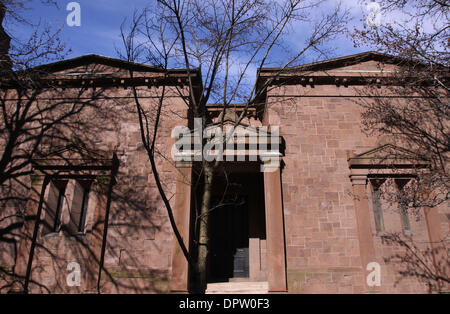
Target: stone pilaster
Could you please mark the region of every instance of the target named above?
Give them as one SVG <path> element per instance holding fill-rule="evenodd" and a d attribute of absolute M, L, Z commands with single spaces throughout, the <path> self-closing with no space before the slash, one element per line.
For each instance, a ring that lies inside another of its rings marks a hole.
<path fill-rule="evenodd" d="M 366 190 L 367 188 L 367 174 L 352 174 L 350 177 L 352 184 L 355 207 L 355 212 L 360 251 L 360 255 L 364 277 L 364 284 L 367 292 L 379 292 L 379 287 L 368 287 L 366 278 L 369 273 L 367 270 L 367 265 L 372 262 L 376 262 L 375 255 L 375 249 L 373 239 L 373 234 L 371 229 L 370 210 L 369 201 Z"/>
<path fill-rule="evenodd" d="M 191 194 L 192 166 L 190 162 L 184 162 L 180 163 L 177 163 L 177 171 L 178 169 L 176 188 L 176 196 L 174 212 L 174 219 L 185 246 L 189 249 L 190 239 Z M 188 263 L 184 255 L 182 250 L 175 237 L 172 256 L 172 267 L 171 290 L 174 292 L 188 292 L 189 284 L 189 268 Z"/>
<path fill-rule="evenodd" d="M 281 176 L 280 166 L 278 166 L 273 169 L 265 169 L 264 176 L 265 205 L 266 211 L 266 227 L 267 249 L 267 273 L 269 289 L 269 292 L 287 292 L 286 269 L 284 223 L 282 199 Z"/>

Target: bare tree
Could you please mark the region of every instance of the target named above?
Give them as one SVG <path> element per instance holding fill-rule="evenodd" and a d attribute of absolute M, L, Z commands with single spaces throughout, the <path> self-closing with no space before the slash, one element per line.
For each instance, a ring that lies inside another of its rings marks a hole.
<path fill-rule="evenodd" d="M 397 266 L 399 275 L 396 281 L 396 284 L 407 278 L 412 278 L 417 279 L 426 285 L 429 293 L 448 293 L 448 287 L 450 283 L 450 279 L 447 274 L 448 272 L 448 251 L 442 246 L 421 248 L 413 242 L 406 239 L 401 235 L 397 233 L 394 233 L 383 236 L 383 243 L 401 248 L 404 253 L 397 253 L 387 257 L 383 260 L 387 263 L 391 263 Z M 436 260 L 435 255 L 445 255 L 447 258 Z"/>
<path fill-rule="evenodd" d="M 408 1 L 390 0 L 377 1 L 381 7 L 381 25 L 371 27 L 366 25 L 361 29 L 355 29 L 352 35 L 356 44 L 362 46 L 373 46 L 379 51 L 397 56 L 394 62 L 398 70 L 385 72 L 390 76 L 385 87 L 379 90 L 376 83 L 365 91 L 372 98 L 359 102 L 363 108 L 363 122 L 365 131 L 376 136 L 387 136 L 393 144 L 402 149 L 395 149 L 388 158 L 392 160 L 407 159 L 419 165 L 428 162 L 428 168 L 418 167 L 413 172 L 414 179 L 395 193 L 384 193 L 383 197 L 392 202 L 400 203 L 409 211 L 417 213 L 426 208 L 434 210 L 448 202 L 450 189 L 449 167 L 450 147 L 449 59 L 450 55 L 449 47 L 450 29 L 449 19 L 450 7 L 447 1 L 423 0 Z M 418 265 L 418 256 L 425 256 L 436 253 L 434 247 L 432 251 L 422 252 L 413 258 L 408 253 L 402 261 L 412 261 L 407 275 L 427 280 L 430 289 L 440 286 L 444 280 L 448 283 L 448 272 L 442 271 L 443 267 L 435 270 L 439 275 L 430 274 L 429 270 L 419 267 L 414 271 L 410 270 Z M 407 249 L 407 253 L 413 250 L 397 235 L 391 235 L 388 242 L 396 244 Z M 391 15 L 396 17 L 395 21 L 388 22 Z M 390 261 L 398 261 L 400 257 L 396 256 Z M 448 265 L 448 255 L 444 254 L 445 260 Z M 439 244 L 445 249 L 445 242 Z M 435 280 L 434 285 L 429 282 Z"/>
<path fill-rule="evenodd" d="M 449 56 L 448 41 L 450 28 L 449 21 L 450 7 L 446 2 L 430 0 L 403 1 L 393 0 L 380 1 L 382 21 L 387 20 L 390 13 L 403 14 L 404 19 L 399 19 L 391 23 L 386 22 L 377 27 L 366 26 L 362 29 L 355 29 L 353 36 L 356 44 L 374 46 L 380 51 L 398 56 L 396 64 L 400 69 L 391 75 L 388 91 L 378 91 L 376 87 L 369 89 L 369 93 L 376 101 L 361 103 L 364 109 L 363 118 L 365 129 L 370 132 L 395 137 L 399 145 L 414 153 L 420 158 L 429 160 L 431 164 L 431 171 L 421 172 L 418 178 L 422 191 L 415 190 L 411 197 L 411 203 L 415 206 L 435 206 L 448 200 L 449 194 L 448 160 L 450 151 L 449 72 Z M 394 99 L 383 97 L 389 94 L 405 96 L 404 98 Z"/>
<path fill-rule="evenodd" d="M 34 30 L 29 39 L 24 42 L 10 37 L 1 27 L 0 32 L 2 46 L 0 60 L 0 114 L 0 211 L 1 217 L 0 242 L 15 246 L 22 236 L 21 229 L 26 221 L 35 220 L 36 226 L 40 224 L 39 218 L 26 216 L 25 205 L 33 192 L 30 178 L 33 162 L 68 145 L 83 147 L 87 145 L 88 131 L 95 132 L 89 120 L 81 118 L 86 110 L 98 109 L 103 89 L 85 85 L 74 85 L 62 75 L 55 75 L 51 66 L 35 66 L 39 63 L 63 59 L 68 52 L 60 38 L 60 30 L 51 31 L 49 27 L 42 27 L 38 25 L 31 25 Z M 13 20 L 19 23 L 29 23 L 22 16 L 23 2 L 15 1 L 1 1 L 0 6 L 1 22 L 6 14 L 6 21 Z M 14 269 L 1 265 L 0 270 L 2 277 L 14 277 Z M 53 1 L 42 1 L 49 4 L 54 5 Z M 94 111 L 100 115 L 99 110 Z"/>
<path fill-rule="evenodd" d="M 231 111 L 236 111 L 233 129 L 249 116 L 249 110 L 262 103 L 261 97 L 274 79 L 267 80 L 261 87 L 249 82 L 249 75 L 258 69 L 275 63 L 282 66 L 276 77 L 311 51 L 320 51 L 321 46 L 343 30 L 348 15 L 338 6 L 319 17 L 313 16 L 311 12 L 319 12 L 325 1 L 308 1 L 292 0 L 275 2 L 254 0 L 198 1 L 193 0 L 181 1 L 159 1 L 151 8 L 136 12 L 129 24 L 129 28 L 122 27 L 122 36 L 125 49 L 121 56 L 129 61 L 140 60 L 158 65 L 170 75 L 169 68 L 178 66 L 186 69 L 188 76 L 188 88 L 185 103 L 194 118 L 200 118 L 203 130 L 212 120 L 207 104 L 213 103 L 220 104 L 219 126 L 223 127 L 227 114 Z M 133 90 L 141 131 L 142 142 L 146 148 L 158 189 L 165 204 L 177 239 L 194 273 L 198 284 L 195 290 L 200 293 L 206 288 L 209 238 L 208 234 L 210 213 L 217 206 L 212 206 L 212 189 L 215 179 L 219 175 L 221 162 L 217 160 L 209 161 L 202 156 L 200 168 L 201 196 L 195 211 L 196 237 L 195 235 L 196 256 L 191 256 L 184 244 L 173 218 L 171 205 L 162 186 L 155 160 L 158 153 L 155 148 L 158 140 L 158 131 L 161 127 L 161 115 L 166 109 L 168 89 L 163 87 L 154 111 L 146 110 L 139 100 L 139 91 Z M 303 30 L 303 45 L 299 48 L 291 49 L 282 43 L 286 36 L 294 28 Z M 195 75 L 201 69 L 203 83 L 200 89 L 196 88 Z M 284 56 L 280 62 L 277 57 L 281 52 Z M 183 90 L 176 90 L 183 96 Z"/>

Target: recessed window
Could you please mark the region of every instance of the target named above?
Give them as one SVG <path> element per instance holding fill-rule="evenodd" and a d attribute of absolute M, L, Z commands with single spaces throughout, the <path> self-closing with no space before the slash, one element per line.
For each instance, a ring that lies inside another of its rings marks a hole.
<path fill-rule="evenodd" d="M 91 180 L 80 180 L 70 179 L 68 180 L 54 180 L 50 181 L 44 200 L 45 207 L 45 211 L 42 234 L 45 235 L 53 233 L 57 233 L 61 230 L 73 235 L 85 232 L 86 219 L 88 212 L 89 199 L 91 184 Z"/>
<path fill-rule="evenodd" d="M 374 217 L 376 230 L 377 234 L 382 234 L 385 230 L 382 210 L 380 196 L 380 188 L 382 184 L 383 184 L 385 180 L 383 179 L 378 179 L 374 180 L 371 180 L 372 190 L 373 199 Z"/>
<path fill-rule="evenodd" d="M 67 181 L 53 180 L 49 184 L 47 197 L 45 201 L 45 213 L 43 225 L 43 234 L 56 233 L 60 231 L 61 225 L 61 219 L 62 209 L 64 204 Z"/>
<path fill-rule="evenodd" d="M 85 229 L 85 225 L 87 212 L 88 206 L 89 197 L 90 187 L 90 182 L 89 185 L 87 183 L 83 188 L 83 196 L 81 208 L 80 219 L 78 227 L 78 232 L 82 233 Z"/>
<path fill-rule="evenodd" d="M 400 180 L 396 180 L 396 184 L 397 184 L 400 202 L 399 203 L 399 207 L 401 219 L 402 223 L 403 231 L 407 234 L 411 232 L 410 225 L 410 223 L 408 215 L 408 209 L 406 201 L 405 193 L 404 188 L 409 181 L 408 179 L 398 179 Z"/>
<path fill-rule="evenodd" d="M 74 186 L 72 202 L 71 206 L 69 210 L 70 214 L 70 221 L 67 229 L 71 234 L 80 233 L 84 233 L 89 200 L 90 187 L 91 181 L 87 180 L 74 180 Z"/>
<path fill-rule="evenodd" d="M 375 227 L 377 235 L 383 235 L 387 232 L 397 232 L 402 231 L 406 235 L 411 235 L 411 229 L 408 212 L 408 207 L 404 189 L 410 180 L 409 178 L 401 179 L 375 178 L 370 180 L 371 186 L 373 212 L 374 214 Z M 398 212 L 401 228 L 400 230 L 400 224 L 396 223 L 398 227 L 393 228 L 392 222 L 388 221 L 388 228 L 393 230 L 386 230 L 384 219 L 385 214 L 389 220 L 393 212 Z M 393 211 L 392 213 L 388 211 Z"/>

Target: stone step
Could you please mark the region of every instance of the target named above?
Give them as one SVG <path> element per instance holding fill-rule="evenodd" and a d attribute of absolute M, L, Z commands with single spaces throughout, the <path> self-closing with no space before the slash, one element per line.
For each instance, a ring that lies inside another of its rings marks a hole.
<path fill-rule="evenodd" d="M 268 294 L 268 282 L 224 282 L 222 283 L 212 283 L 207 285 L 206 294 Z"/>

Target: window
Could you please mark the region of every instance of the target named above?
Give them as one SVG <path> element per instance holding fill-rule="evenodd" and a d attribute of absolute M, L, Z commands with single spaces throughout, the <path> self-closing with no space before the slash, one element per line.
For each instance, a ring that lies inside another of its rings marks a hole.
<path fill-rule="evenodd" d="M 384 224 L 383 215 L 380 198 L 380 188 L 382 184 L 383 184 L 385 180 L 383 179 L 379 179 L 375 180 L 371 180 L 371 182 L 373 198 L 374 217 L 376 230 L 377 234 L 381 234 L 384 233 L 385 229 Z"/>
<path fill-rule="evenodd" d="M 404 193 L 404 189 L 405 185 L 410 181 L 406 179 L 399 179 L 395 181 L 398 188 L 400 202 L 399 207 L 403 230 L 405 234 L 407 234 L 411 232 L 410 228 L 410 224 L 408 214 L 407 206 Z"/>
<path fill-rule="evenodd" d="M 57 233 L 62 229 L 70 234 L 77 234 L 84 233 L 88 208 L 91 180 L 52 180 L 47 188 L 45 199 L 45 212 L 42 235 L 45 235 L 53 233 Z"/>
<path fill-rule="evenodd" d="M 86 218 L 88 202 L 89 198 L 89 188 L 84 188 L 83 191 L 83 200 L 81 210 L 80 221 L 79 225 L 78 232 L 84 232 Z"/>
<path fill-rule="evenodd" d="M 397 232 L 402 231 L 406 235 L 411 235 L 411 230 L 408 212 L 408 207 L 405 194 L 404 196 L 404 188 L 411 179 L 374 178 L 370 180 L 372 198 L 372 202 L 374 217 L 376 233 L 380 236 L 387 232 Z M 386 225 L 384 219 L 387 219 Z"/>
<path fill-rule="evenodd" d="M 45 203 L 45 210 L 43 234 L 46 235 L 46 234 L 59 232 L 61 225 L 61 219 L 62 209 L 64 204 L 65 198 L 65 192 L 67 184 L 67 181 L 50 181 L 48 188 L 48 192 Z"/>
<path fill-rule="evenodd" d="M 70 210 L 70 219 L 68 227 L 68 231 L 72 234 L 80 233 L 84 233 L 89 199 L 90 187 L 91 182 L 88 180 L 78 180 L 74 182 L 72 202 Z"/>

